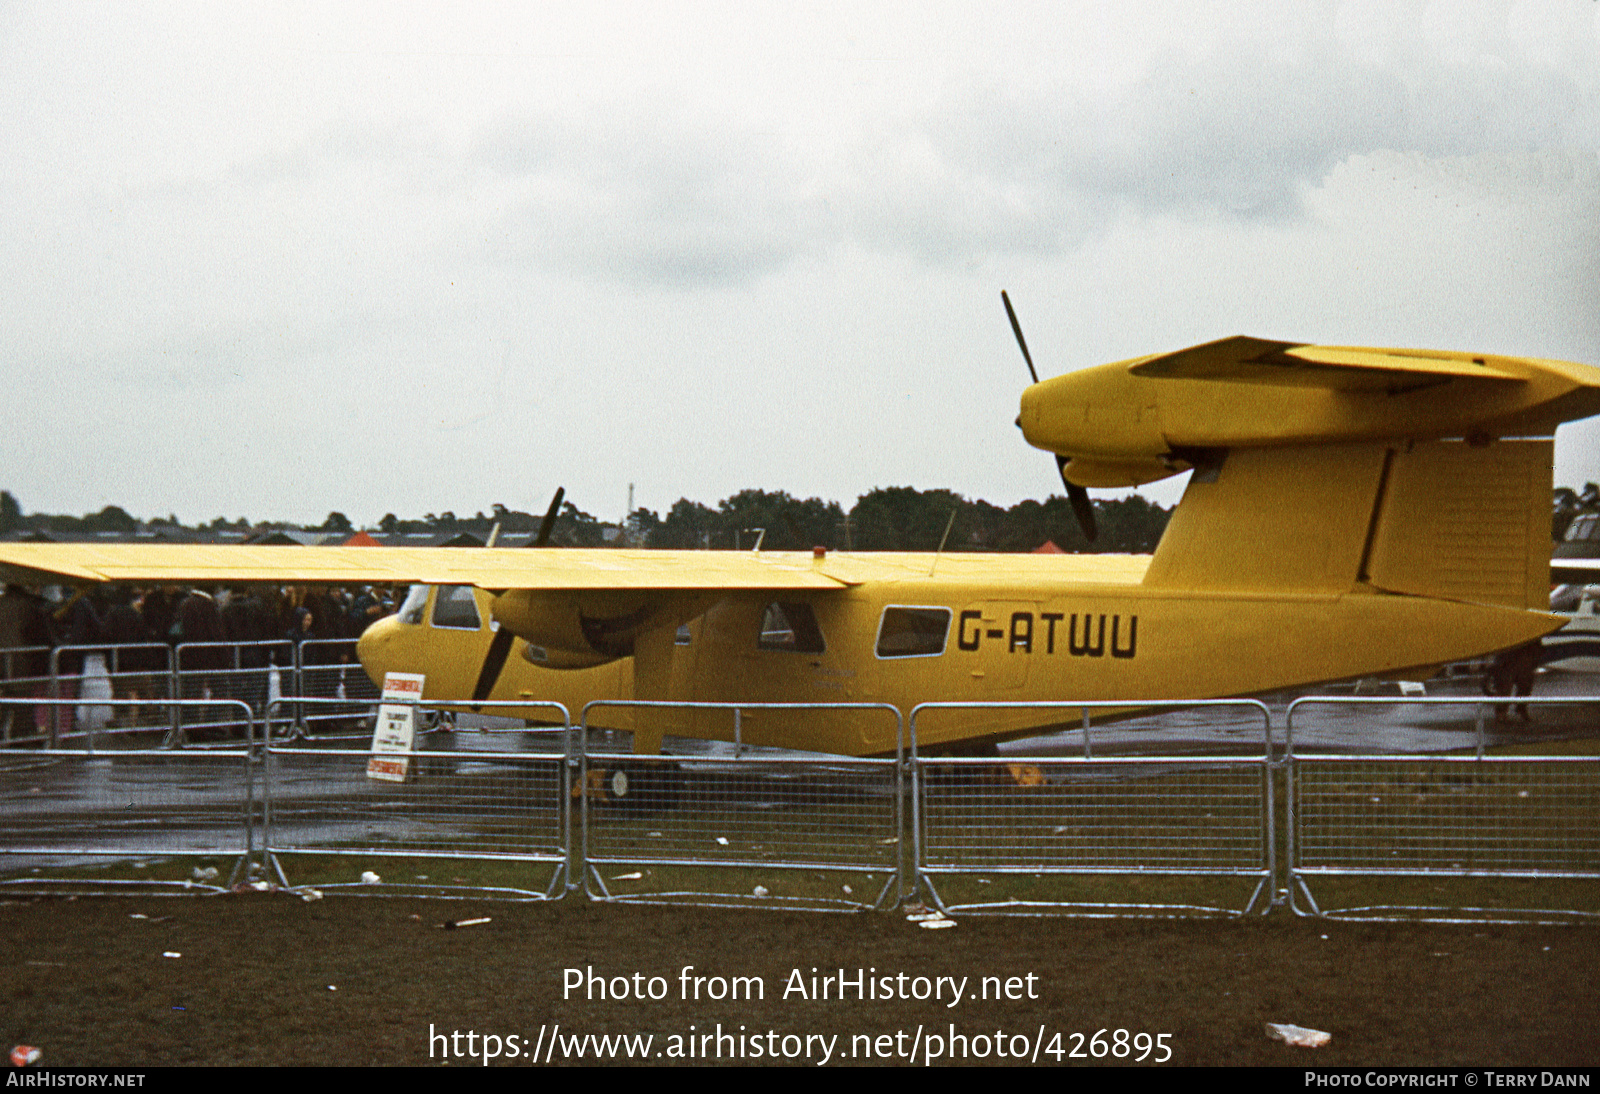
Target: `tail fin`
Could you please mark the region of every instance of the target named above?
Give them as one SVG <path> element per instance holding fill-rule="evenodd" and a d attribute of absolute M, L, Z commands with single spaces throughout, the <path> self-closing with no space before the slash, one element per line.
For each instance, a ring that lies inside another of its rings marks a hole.
<path fill-rule="evenodd" d="M 1145 578 L 1145 585 L 1198 591 L 1336 594 L 1366 586 L 1375 590 L 1521 608 L 1545 608 L 1548 596 L 1551 441 L 1504 440 L 1478 446 L 1455 440 L 1389 446 L 1373 444 L 1233 450 L 1213 474 L 1195 476 L 1173 516 Z"/>

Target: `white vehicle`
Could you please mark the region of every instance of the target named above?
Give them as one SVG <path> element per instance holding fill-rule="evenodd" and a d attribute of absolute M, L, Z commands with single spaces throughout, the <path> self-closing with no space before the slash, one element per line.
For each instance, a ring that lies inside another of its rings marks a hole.
<path fill-rule="evenodd" d="M 1573 672 L 1600 672 L 1600 585 L 1591 584 L 1580 589 L 1576 605 L 1569 611 L 1559 610 L 1558 614 L 1567 615 L 1570 621 L 1560 630 L 1543 638 L 1543 662 L 1550 669 Z M 1566 606 L 1552 603 L 1553 610 Z M 1571 603 L 1569 593 L 1566 603 Z"/>

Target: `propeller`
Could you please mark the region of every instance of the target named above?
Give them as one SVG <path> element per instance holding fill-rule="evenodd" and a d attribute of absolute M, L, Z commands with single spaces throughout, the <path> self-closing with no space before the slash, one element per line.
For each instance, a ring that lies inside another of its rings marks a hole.
<path fill-rule="evenodd" d="M 527 546 L 541 548 L 548 546 L 564 497 L 564 487 L 559 487 L 542 521 L 536 537 Z"/>
<path fill-rule="evenodd" d="M 1026 344 L 1023 333 L 1007 292 L 1002 290 L 1001 297 L 1013 331 L 1034 383 L 1038 383 L 1039 379 Z"/>
<path fill-rule="evenodd" d="M 1071 482 L 1066 476 L 1066 468 L 1071 459 L 1057 454 L 1056 461 L 1058 470 L 1073 512 L 1088 542 L 1093 543 L 1097 538 L 1097 525 L 1092 502 L 1085 487 Z M 1006 291 L 1002 290 L 1002 300 L 1017 342 L 1034 383 L 1038 383 L 1039 379 L 1017 317 Z"/>
<path fill-rule="evenodd" d="M 504 667 L 515 638 L 510 630 L 503 626 L 495 631 L 471 697 L 474 704 L 482 704 L 491 693 Z M 536 535 L 526 546 L 540 548 L 548 546 L 564 497 L 564 487 L 558 489 L 543 519 Z"/>

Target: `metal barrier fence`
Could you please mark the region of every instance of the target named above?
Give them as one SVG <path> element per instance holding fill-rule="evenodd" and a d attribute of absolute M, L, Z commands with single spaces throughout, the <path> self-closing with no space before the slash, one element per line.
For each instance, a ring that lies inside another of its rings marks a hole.
<path fill-rule="evenodd" d="M 308 734 L 357 732 L 363 719 L 370 713 L 371 705 L 379 701 L 380 691 L 368 677 L 356 657 L 356 639 L 308 639 L 296 645 L 292 687 L 285 694 L 323 699 L 337 699 L 343 702 L 296 707 L 296 724 Z"/>
<path fill-rule="evenodd" d="M 48 697 L 50 693 L 49 662 L 52 646 L 11 647 L 0 650 L 0 698 Z M 12 705 L 0 708 L 0 742 L 8 744 L 14 740 L 43 740 L 49 729 L 48 708 L 43 708 L 33 718 L 34 710 Z"/>
<path fill-rule="evenodd" d="M 1290 907 L 1298 914 L 1370 919 L 1460 917 L 1474 919 L 1600 918 L 1600 799 L 1600 756 L 1486 755 L 1484 726 L 1490 709 L 1507 706 L 1550 707 L 1596 701 L 1592 698 L 1408 698 L 1397 702 L 1407 708 L 1472 706 L 1478 744 L 1474 755 L 1307 755 L 1296 751 L 1294 736 L 1297 715 L 1303 723 L 1313 708 L 1395 706 L 1396 699 L 1308 696 L 1290 703 L 1285 718 L 1289 826 L 1288 882 Z M 1545 900 L 1560 887 L 1548 883 L 1577 882 L 1568 894 L 1587 907 L 1535 908 L 1521 903 L 1531 879 L 1542 882 L 1538 896 Z M 1313 878 L 1324 893 L 1321 902 L 1312 892 Z"/>
<path fill-rule="evenodd" d="M 250 747 L 254 729 L 247 729 L 245 746 L 230 750 L 95 748 L 96 732 L 82 731 L 83 748 L 44 747 L 6 752 L 0 767 L 0 812 L 5 818 L 5 837 L 0 843 L 0 863 L 6 870 L 41 870 L 44 865 L 72 871 L 113 860 L 138 860 L 169 856 L 197 856 L 235 859 L 229 883 L 237 879 L 254 854 L 260 822 L 256 809 L 258 797 Z M 220 892 L 220 886 L 179 879 L 159 883 L 51 876 L 45 879 L 23 875 L 4 884 L 52 891 L 84 885 L 102 888 L 161 886 Z M 80 699 L 0 698 L 5 708 L 57 708 Z M 248 728 L 252 725 L 250 711 L 239 702 L 211 700 L 181 706 L 231 707 Z M 140 706 L 139 700 L 95 699 L 95 706 L 114 711 Z M 212 867 L 206 881 L 221 875 Z"/>
<path fill-rule="evenodd" d="M 47 741 L 55 745 L 78 734 L 75 700 L 136 699 L 139 703 L 120 707 L 116 728 L 160 730 L 170 735 L 167 744 L 234 741 L 244 734 L 245 722 L 214 716 L 224 707 L 176 706 L 167 700 L 239 700 L 260 720 L 269 704 L 284 695 L 339 699 L 342 703 L 290 708 L 294 722 L 304 733 L 358 732 L 379 694 L 355 657 L 356 639 L 308 639 L 297 643 L 286 639 L 251 642 L 96 644 L 6 649 L 0 659 L 0 697 L 69 700 L 38 706 L 32 727 L 15 706 L 0 724 L 0 743 Z"/>
<path fill-rule="evenodd" d="M 581 733 L 554 703 L 554 731 L 460 729 L 421 737 L 404 784 L 367 779 L 368 743 L 304 731 L 349 716 L 349 699 L 292 696 L 267 702 L 259 716 L 246 701 L 0 696 L 0 716 L 48 726 L 61 708 L 72 707 L 70 728 L 0 750 L 0 797 L 8 822 L 0 842 L 0 867 L 81 874 L 86 863 L 159 857 L 233 857 L 285 875 L 277 856 L 373 857 L 398 860 L 480 860 L 474 877 L 508 895 L 553 898 L 581 885 L 592 898 L 805 907 L 882 907 L 917 891 L 948 912 L 1067 910 L 1091 914 L 1251 913 L 1282 902 L 1297 914 L 1379 918 L 1594 918 L 1600 909 L 1600 758 L 1563 744 L 1561 756 L 1486 749 L 1485 724 L 1499 705 L 1551 708 L 1598 698 L 1478 699 L 1313 697 L 1289 705 L 1280 754 L 1275 756 L 1271 714 L 1260 701 L 921 704 L 900 733 L 900 714 L 890 705 L 597 702 L 584 709 Z M 1245 713 L 1219 729 L 1216 753 L 1144 743 L 1131 720 L 1051 737 L 1056 754 L 1013 746 L 1000 758 L 929 757 L 919 750 L 943 711 L 1160 711 L 1162 733 L 1213 723 L 1217 706 Z M 892 717 L 904 746 L 895 756 L 866 760 L 746 748 L 740 726 L 760 710 L 814 711 L 818 717 Z M 1456 754 L 1341 754 L 1299 746 L 1296 733 L 1355 713 L 1381 722 L 1384 708 L 1408 711 L 1403 722 L 1442 723 L 1441 709 L 1466 712 L 1448 721 Z M 660 756 L 632 755 L 592 723 L 646 725 L 645 712 L 664 707 L 727 720 L 729 743 L 696 741 Z M 128 720 L 126 710 L 179 705 L 184 725 L 239 725 L 239 742 L 198 744 Z M 541 703 L 477 703 L 485 715 Z M 1593 722 L 1567 718 L 1585 734 Z"/>
<path fill-rule="evenodd" d="M 521 876 L 494 888 L 502 895 L 555 899 L 565 894 L 570 873 L 571 845 L 569 765 L 572 753 L 570 715 L 561 704 L 519 702 L 477 703 L 491 716 L 497 708 L 549 708 L 562 725 L 539 733 L 475 730 L 471 736 L 491 746 L 477 749 L 414 749 L 404 782 L 368 778 L 368 762 L 373 754 L 367 747 L 316 747 L 291 741 L 269 739 L 264 750 L 262 845 L 269 865 L 285 885 L 289 884 L 280 856 L 309 854 L 382 859 L 492 859 L 525 866 L 538 863 L 550 869 L 545 883 L 531 885 Z M 302 707 L 313 724 L 320 710 L 343 710 L 346 700 L 292 696 L 269 705 L 267 725 L 287 722 L 276 717 L 281 707 Z M 424 891 L 460 888 L 444 878 L 411 876 L 403 886 Z M 530 742 L 548 746 L 531 751 Z M 417 709 L 419 703 L 393 703 Z"/>
<path fill-rule="evenodd" d="M 54 746 L 82 731 L 77 714 L 84 706 L 93 709 L 103 699 L 135 697 L 156 699 L 166 697 L 164 682 L 171 672 L 171 648 L 158 642 L 126 645 L 59 646 L 49 650 L 45 695 L 54 700 L 70 700 L 50 705 L 50 716 L 40 728 Z M 124 725 L 163 729 L 163 719 L 176 724 L 181 717 L 181 707 L 162 707 L 152 704 L 127 706 Z M 92 724 L 101 720 L 90 718 L 91 731 L 106 727 Z M 75 698 L 83 701 L 76 704 L 69 701 Z"/>
<path fill-rule="evenodd" d="M 900 711 L 888 704 L 679 703 L 642 701 L 595 701 L 584 707 L 579 779 L 584 889 L 591 899 L 773 905 L 816 909 L 881 907 L 901 894 L 904 783 L 898 756 L 879 760 L 747 750 L 742 741 L 742 718 L 755 711 L 855 712 L 892 718 L 897 742 L 904 739 Z M 591 715 L 601 709 L 727 712 L 731 745 L 693 755 L 642 756 L 608 747 L 610 741 L 589 738 Z"/>
<path fill-rule="evenodd" d="M 913 828 L 917 890 L 942 911 L 1069 911 L 1092 915 L 1194 912 L 1246 914 L 1269 909 L 1276 870 L 1271 715 L 1257 699 L 1183 702 L 929 703 L 914 707 L 910 719 L 915 784 Z M 1111 755 L 1094 749 L 1090 710 L 1129 711 L 1232 708 L 1260 718 L 1259 745 L 1254 755 Z M 1001 758 L 925 757 L 918 752 L 920 724 L 939 711 L 1079 710 L 1082 718 L 1082 756 L 1019 754 Z M 970 899 L 948 902 L 934 877 L 954 877 Z"/>
<path fill-rule="evenodd" d="M 204 642 L 184 643 L 173 647 L 172 694 L 188 699 L 211 698 L 230 698 L 242 702 L 259 717 L 272 694 L 275 679 L 281 690 L 283 671 L 293 665 L 296 654 L 293 642 L 282 640 L 250 642 Z M 227 739 L 237 734 L 236 724 L 200 718 L 182 718 L 183 708 L 177 708 L 180 714 L 173 731 L 183 740 Z"/>

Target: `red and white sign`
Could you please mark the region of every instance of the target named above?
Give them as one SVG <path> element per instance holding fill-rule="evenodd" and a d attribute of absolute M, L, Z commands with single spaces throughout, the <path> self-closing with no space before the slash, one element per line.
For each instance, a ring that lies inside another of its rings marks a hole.
<path fill-rule="evenodd" d="M 404 783 L 407 777 L 414 737 L 416 708 L 413 704 L 422 698 L 425 675 L 391 672 L 386 675 L 367 770 L 367 778 Z"/>

